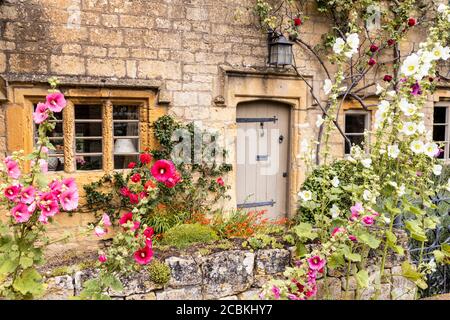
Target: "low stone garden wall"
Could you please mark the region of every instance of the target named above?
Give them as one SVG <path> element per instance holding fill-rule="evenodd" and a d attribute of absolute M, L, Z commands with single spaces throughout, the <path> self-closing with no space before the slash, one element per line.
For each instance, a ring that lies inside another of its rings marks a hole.
<path fill-rule="evenodd" d="M 114 291 L 109 293 L 113 299 L 179 300 L 202 299 L 244 300 L 257 299 L 261 286 L 269 279 L 273 277 L 281 277 L 284 270 L 292 261 L 292 254 L 293 248 L 277 249 L 245 250 L 241 248 L 233 248 L 210 253 L 200 253 L 201 251 L 173 253 L 163 259 L 170 268 L 171 274 L 169 282 L 164 286 L 153 283 L 150 279 L 146 270 L 122 278 L 125 290 L 119 293 Z M 382 283 L 382 291 L 380 299 L 414 299 L 415 285 L 401 276 L 401 263 L 407 258 L 393 255 L 387 259 L 385 277 Z M 79 294 L 86 280 L 96 277 L 98 271 L 94 269 L 86 269 L 68 274 L 47 278 L 48 287 L 45 299 L 67 299 L 71 296 Z M 327 278 L 327 286 L 332 299 L 355 299 L 356 279 L 350 279 L 348 293 L 344 290 L 346 282 L 342 273 L 330 271 Z M 373 284 L 380 272 L 375 265 L 369 265 L 369 274 L 372 285 L 361 292 L 361 299 L 370 299 L 375 291 Z M 318 294 L 315 299 L 324 299 L 325 290 L 325 283 L 323 278 L 318 280 Z"/>

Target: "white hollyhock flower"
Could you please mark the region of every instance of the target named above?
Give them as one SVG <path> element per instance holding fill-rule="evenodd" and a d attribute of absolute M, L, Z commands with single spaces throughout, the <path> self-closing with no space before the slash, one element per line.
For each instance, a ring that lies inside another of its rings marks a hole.
<path fill-rule="evenodd" d="M 407 116 L 409 116 L 413 115 L 416 111 L 416 106 L 413 104 L 408 102 L 407 99 L 403 98 L 402 98 L 399 104 L 399 107 L 403 113 Z"/>
<path fill-rule="evenodd" d="M 325 121 L 323 117 L 321 116 L 323 115 L 317 115 L 317 119 L 315 124 L 318 129 L 324 122 Z"/>
<path fill-rule="evenodd" d="M 445 12 L 447 10 L 447 6 L 443 3 L 439 4 L 439 5 L 437 9 L 438 12 L 441 13 Z"/>
<path fill-rule="evenodd" d="M 380 95 L 385 89 L 386 88 L 382 87 L 378 82 L 376 85 L 376 95 Z"/>
<path fill-rule="evenodd" d="M 368 158 L 368 159 L 361 160 L 362 165 L 367 168 L 371 168 L 370 167 L 372 163 L 372 160 Z"/>
<path fill-rule="evenodd" d="M 439 59 L 447 60 L 449 57 L 449 51 L 450 51 L 449 47 L 443 47 L 442 45 L 438 44 L 432 49 L 432 50 L 430 54 L 432 60 L 441 60 Z"/>
<path fill-rule="evenodd" d="M 333 187 L 337 188 L 339 186 L 340 182 L 339 178 L 336 176 L 332 179 L 331 183 Z"/>
<path fill-rule="evenodd" d="M 384 112 L 388 110 L 390 106 L 390 103 L 386 100 L 382 100 L 378 106 L 378 110 Z"/>
<path fill-rule="evenodd" d="M 352 50 L 358 49 L 360 41 L 359 36 L 357 33 L 353 33 L 347 36 L 347 44 L 351 47 L 349 48 L 354 49 Z"/>
<path fill-rule="evenodd" d="M 370 201 L 372 198 L 372 193 L 368 190 L 364 190 L 363 195 L 363 199 L 366 201 Z"/>
<path fill-rule="evenodd" d="M 439 151 L 439 147 L 436 143 L 432 142 L 428 142 L 424 147 L 424 153 L 428 156 L 433 158 L 434 157 L 438 154 L 440 150 Z"/>
<path fill-rule="evenodd" d="M 402 197 L 406 192 L 406 187 L 403 183 L 397 190 L 397 193 L 399 197 Z"/>
<path fill-rule="evenodd" d="M 422 141 L 418 140 L 411 141 L 410 148 L 414 153 L 419 154 L 423 153 L 424 151 L 424 145 Z"/>
<path fill-rule="evenodd" d="M 311 200 L 312 198 L 312 192 L 308 190 L 304 190 L 304 191 L 299 192 L 299 194 L 298 194 L 301 199 L 306 202 Z"/>
<path fill-rule="evenodd" d="M 423 121 L 422 121 L 418 123 L 417 127 L 417 131 L 421 134 L 423 134 L 424 133 L 426 129 L 425 125 Z"/>
<path fill-rule="evenodd" d="M 397 94 L 398 93 L 394 90 L 391 90 L 387 92 L 387 96 L 392 97 L 390 98 L 394 98 Z"/>
<path fill-rule="evenodd" d="M 404 133 L 404 134 L 409 136 L 414 134 L 417 130 L 417 124 L 414 122 L 408 122 L 404 123 L 404 124 L 402 132 Z"/>
<path fill-rule="evenodd" d="M 412 54 L 406 58 L 403 63 L 401 67 L 401 71 L 404 75 L 409 76 L 413 75 L 414 74 L 418 71 L 419 65 L 419 56 L 416 54 Z"/>
<path fill-rule="evenodd" d="M 334 219 L 338 218 L 340 214 L 340 210 L 338 206 L 336 204 L 332 204 L 334 205 L 330 208 L 330 213 L 333 219 Z"/>
<path fill-rule="evenodd" d="M 399 148 L 397 144 L 392 145 L 388 146 L 388 156 L 391 158 L 396 159 L 398 156 L 400 152 Z"/>
<path fill-rule="evenodd" d="M 324 84 L 323 88 L 326 95 L 327 95 L 331 92 L 332 88 L 332 83 L 330 79 L 326 79 L 324 82 Z"/>
<path fill-rule="evenodd" d="M 333 51 L 338 55 L 342 53 L 345 47 L 345 42 L 341 37 L 337 38 L 333 46 Z"/>
<path fill-rule="evenodd" d="M 442 171 L 442 165 L 436 164 L 438 165 L 434 165 L 433 168 L 433 173 L 437 176 L 441 175 Z"/>

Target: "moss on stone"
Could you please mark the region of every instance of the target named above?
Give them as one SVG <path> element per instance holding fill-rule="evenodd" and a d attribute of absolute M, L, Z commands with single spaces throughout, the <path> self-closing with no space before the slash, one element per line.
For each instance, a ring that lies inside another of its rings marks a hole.
<path fill-rule="evenodd" d="M 196 243 L 207 243 L 212 242 L 218 240 L 218 237 L 216 233 L 211 227 L 203 225 L 197 224 L 182 224 L 169 229 L 165 234 L 160 244 L 172 246 L 182 249 Z"/>
<path fill-rule="evenodd" d="M 151 281 L 157 284 L 163 285 L 167 284 L 170 279 L 171 271 L 169 267 L 165 263 L 156 259 L 152 261 L 152 262 L 148 267 L 147 269 L 149 273 L 149 277 Z"/>

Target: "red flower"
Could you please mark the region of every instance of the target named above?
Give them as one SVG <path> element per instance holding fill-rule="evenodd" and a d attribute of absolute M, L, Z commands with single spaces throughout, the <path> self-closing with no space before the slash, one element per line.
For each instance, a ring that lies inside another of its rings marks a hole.
<path fill-rule="evenodd" d="M 148 227 L 144 230 L 143 234 L 145 238 L 147 246 L 150 247 L 152 246 L 152 238 L 154 234 L 154 229 L 152 227 Z"/>
<path fill-rule="evenodd" d="M 379 47 L 377 45 L 373 44 L 370 46 L 370 51 L 373 52 L 373 53 L 378 51 Z"/>
<path fill-rule="evenodd" d="M 174 176 L 176 169 L 174 165 L 171 161 L 165 160 L 160 160 L 156 161 L 151 169 L 151 172 L 154 178 L 158 181 L 163 183 Z"/>
<path fill-rule="evenodd" d="M 133 221 L 133 214 L 130 212 L 123 214 L 122 216 L 119 220 L 119 224 L 122 226 L 127 224 L 128 222 Z M 132 228 L 133 231 L 138 229 L 140 225 L 140 223 L 139 221 L 135 221 L 133 222 L 134 226 Z"/>
<path fill-rule="evenodd" d="M 120 190 L 120 194 L 125 197 L 128 197 L 130 194 L 130 190 L 126 187 L 122 187 Z"/>
<path fill-rule="evenodd" d="M 134 174 L 131 178 L 131 181 L 135 183 L 137 183 L 141 181 L 141 177 L 139 173 Z"/>
<path fill-rule="evenodd" d="M 98 259 L 100 263 L 103 263 L 107 261 L 107 257 L 103 254 L 101 255 L 99 255 Z"/>
<path fill-rule="evenodd" d="M 387 74 L 387 75 L 384 76 L 383 80 L 387 82 L 388 82 L 392 81 L 393 77 L 392 76 Z"/>
<path fill-rule="evenodd" d="M 395 40 L 393 39 L 389 39 L 387 42 L 388 45 L 391 46 L 395 44 Z"/>
<path fill-rule="evenodd" d="M 368 63 L 370 66 L 374 66 L 376 64 L 376 60 L 372 58 L 370 58 L 368 62 Z"/>
<path fill-rule="evenodd" d="M 149 247 L 147 246 L 143 248 L 138 250 L 134 253 L 134 258 L 137 263 L 141 265 L 145 265 L 149 263 L 152 259 L 153 255 L 153 250 Z"/>
<path fill-rule="evenodd" d="M 144 153 L 140 155 L 140 160 L 142 164 L 147 164 L 151 162 L 152 158 L 152 156 L 151 155 L 147 153 Z"/>
<path fill-rule="evenodd" d="M 181 179 L 180 174 L 177 172 L 175 172 L 172 177 L 169 178 L 163 183 L 167 186 L 165 187 L 171 188 L 175 187 Z"/>
<path fill-rule="evenodd" d="M 294 21 L 294 25 L 296 26 L 300 26 L 302 24 L 302 20 L 299 18 L 294 18 L 293 21 Z"/>
<path fill-rule="evenodd" d="M 131 162 L 128 164 L 128 168 L 131 169 L 135 168 L 136 164 L 135 162 Z"/>
<path fill-rule="evenodd" d="M 224 181 L 222 177 L 218 177 L 220 178 L 217 178 L 216 182 L 221 186 L 224 186 Z"/>
<path fill-rule="evenodd" d="M 416 25 L 416 19 L 414 18 L 409 18 L 408 21 L 408 26 L 410 27 L 414 27 L 412 26 Z"/>
<path fill-rule="evenodd" d="M 139 202 L 139 198 L 137 194 L 132 193 L 131 192 L 128 196 L 129 199 L 131 204 L 138 204 Z"/>

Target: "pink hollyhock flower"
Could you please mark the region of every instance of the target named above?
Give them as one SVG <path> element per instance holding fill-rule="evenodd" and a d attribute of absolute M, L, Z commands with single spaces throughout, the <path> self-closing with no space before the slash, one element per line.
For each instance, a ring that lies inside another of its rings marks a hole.
<path fill-rule="evenodd" d="M 109 216 L 105 213 L 104 213 L 102 217 L 102 221 L 101 219 L 103 225 L 107 227 L 111 226 L 112 224 Z"/>
<path fill-rule="evenodd" d="M 362 223 L 366 225 L 367 226 L 373 225 L 374 224 L 374 220 L 373 216 L 369 215 L 368 216 L 364 216 L 362 219 Z"/>
<path fill-rule="evenodd" d="M 315 285 L 313 286 L 312 286 L 311 290 L 306 292 L 305 295 L 308 299 L 309 298 L 317 294 L 317 286 Z"/>
<path fill-rule="evenodd" d="M 31 214 L 28 210 L 28 209 L 27 205 L 23 203 L 20 203 L 13 208 L 12 207 L 11 213 L 14 218 L 15 218 L 16 222 L 21 223 L 27 222 L 30 218 Z"/>
<path fill-rule="evenodd" d="M 4 189 L 4 193 L 5 197 L 9 199 L 10 201 L 14 201 L 18 196 L 20 192 L 22 187 L 19 185 L 13 185 L 9 186 Z"/>
<path fill-rule="evenodd" d="M 135 162 L 131 162 L 128 164 L 128 168 L 131 169 L 135 168 L 136 164 Z"/>
<path fill-rule="evenodd" d="M 20 177 L 21 173 L 18 163 L 15 161 L 10 157 L 6 157 L 4 161 L 4 163 L 5 163 L 8 176 L 13 179 L 17 179 Z"/>
<path fill-rule="evenodd" d="M 222 177 L 218 177 L 220 178 L 217 178 L 216 182 L 221 186 L 224 186 L 224 181 Z"/>
<path fill-rule="evenodd" d="M 60 203 L 62 207 L 65 211 L 70 211 L 74 210 L 78 207 L 79 195 L 77 190 L 69 189 L 63 192 L 62 192 L 59 198 Z"/>
<path fill-rule="evenodd" d="M 135 183 L 137 183 L 141 181 L 141 175 L 138 173 L 134 174 L 131 178 L 131 181 Z"/>
<path fill-rule="evenodd" d="M 28 205 L 28 212 L 30 212 L 30 214 L 33 214 L 36 209 L 37 206 L 35 201 L 33 202 L 32 203 Z"/>
<path fill-rule="evenodd" d="M 356 203 L 355 205 L 350 208 L 351 212 L 351 220 L 354 220 L 359 217 L 360 213 L 361 213 L 365 210 L 364 209 L 361 203 Z"/>
<path fill-rule="evenodd" d="M 134 215 L 130 212 L 123 214 L 122 216 L 119 220 L 119 224 L 122 226 L 126 225 L 128 222 L 133 221 L 133 216 Z M 133 231 L 138 229 L 140 225 L 140 222 L 136 221 L 134 221 L 134 225 L 132 228 Z"/>
<path fill-rule="evenodd" d="M 278 287 L 274 286 L 273 286 L 271 290 L 274 295 L 275 299 L 279 299 L 280 297 L 280 289 Z"/>
<path fill-rule="evenodd" d="M 357 238 L 353 235 L 349 235 L 349 240 L 351 240 L 353 242 L 357 242 Z"/>
<path fill-rule="evenodd" d="M 57 197 L 61 194 L 62 190 L 62 184 L 59 180 L 53 179 L 48 185 L 52 194 L 56 197 Z"/>
<path fill-rule="evenodd" d="M 145 238 L 147 246 L 152 247 L 152 237 L 154 234 L 154 229 L 152 227 L 148 227 L 144 230 L 143 234 Z"/>
<path fill-rule="evenodd" d="M 38 221 L 42 223 L 43 224 L 47 224 L 48 222 L 48 218 L 45 214 L 41 213 L 38 219 Z"/>
<path fill-rule="evenodd" d="M 169 178 L 173 178 L 175 171 L 176 170 L 174 165 L 171 161 L 165 160 L 159 160 L 154 163 L 154 164 L 151 169 L 151 172 L 153 176 L 157 181 L 165 183 Z"/>
<path fill-rule="evenodd" d="M 42 212 L 46 217 L 50 217 L 53 216 L 59 212 L 59 208 L 56 196 L 52 193 L 50 192 L 46 192 L 48 193 L 41 193 L 40 195 L 40 199 L 38 203 L 38 207 L 42 210 Z"/>
<path fill-rule="evenodd" d="M 48 162 L 44 159 L 39 159 L 38 162 L 40 170 L 43 173 L 47 173 L 48 171 Z M 31 166 L 35 167 L 35 161 L 32 161 L 31 164 Z"/>
<path fill-rule="evenodd" d="M 300 300 L 300 298 L 294 294 L 289 294 L 288 297 L 289 300 Z"/>
<path fill-rule="evenodd" d="M 99 237 L 101 237 L 105 235 L 106 233 L 107 235 L 107 230 L 106 230 L 100 226 L 96 226 L 94 230 L 95 235 Z"/>
<path fill-rule="evenodd" d="M 33 120 L 36 124 L 40 124 L 45 121 L 48 117 L 48 107 L 47 105 L 43 103 L 39 103 L 36 108 L 35 111 L 32 116 L 33 116 Z"/>
<path fill-rule="evenodd" d="M 70 178 L 66 178 L 61 181 L 62 185 L 66 188 L 70 190 L 77 190 L 77 185 L 74 178 L 72 177 Z"/>
<path fill-rule="evenodd" d="M 145 165 L 145 164 L 149 164 L 151 162 L 152 158 L 152 156 L 151 155 L 147 153 L 142 153 L 144 154 L 141 154 L 139 158 L 141 163 Z"/>
<path fill-rule="evenodd" d="M 41 149 L 41 152 L 45 154 L 48 154 L 49 150 L 47 147 L 43 146 Z"/>
<path fill-rule="evenodd" d="M 331 236 L 333 237 L 337 234 L 339 233 L 343 233 L 347 230 L 345 228 L 341 227 L 337 227 L 333 229 Z"/>
<path fill-rule="evenodd" d="M 122 187 L 120 190 L 120 194 L 125 197 L 128 197 L 130 194 L 130 190 L 126 187 Z"/>
<path fill-rule="evenodd" d="M 27 204 L 31 204 L 34 200 L 36 194 L 36 190 L 33 186 L 29 186 L 22 190 L 21 195 L 21 202 Z"/>
<path fill-rule="evenodd" d="M 153 250 L 147 246 L 143 248 L 138 250 L 134 253 L 134 258 L 137 263 L 141 265 L 145 265 L 149 263 L 152 259 L 153 255 Z"/>
<path fill-rule="evenodd" d="M 137 194 L 131 193 L 130 192 L 129 197 L 128 195 L 131 204 L 138 204 L 139 202 L 139 196 Z"/>
<path fill-rule="evenodd" d="M 100 255 L 99 255 L 98 260 L 100 263 L 104 263 L 108 260 L 107 259 L 106 255 L 102 254 Z"/>
<path fill-rule="evenodd" d="M 61 112 L 64 108 L 66 105 L 66 101 L 63 94 L 59 92 L 55 92 L 48 95 L 47 94 L 46 100 L 46 104 L 47 108 L 53 112 Z"/>
<path fill-rule="evenodd" d="M 175 187 L 181 179 L 181 178 L 178 172 L 175 172 L 173 176 L 167 179 L 164 183 L 167 186 L 165 187 L 171 188 Z"/>
<path fill-rule="evenodd" d="M 325 266 L 326 260 L 317 255 L 315 255 L 307 260 L 309 265 L 309 268 L 317 271 L 321 269 Z"/>

